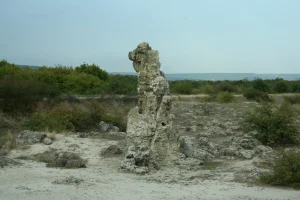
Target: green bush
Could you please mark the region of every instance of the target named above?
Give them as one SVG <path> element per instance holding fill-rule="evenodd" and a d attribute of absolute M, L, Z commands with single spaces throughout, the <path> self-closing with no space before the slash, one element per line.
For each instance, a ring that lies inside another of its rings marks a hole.
<path fill-rule="evenodd" d="M 91 128 L 89 127 L 94 127 L 94 122 L 91 120 L 88 112 L 78 106 L 66 107 L 61 105 L 53 108 L 51 110 L 44 112 L 34 113 L 30 118 L 25 124 L 25 128 L 36 131 L 46 131 L 44 130 L 61 132 L 64 131 L 82 131 Z"/>
<path fill-rule="evenodd" d="M 30 112 L 35 109 L 36 104 L 40 101 L 46 98 L 53 98 L 59 95 L 59 90 L 55 87 L 45 83 L 35 80 L 27 80 L 21 79 L 15 76 L 4 76 L 0 81 L 0 108 L 5 112 L 19 112 L 25 114 Z"/>
<path fill-rule="evenodd" d="M 270 90 L 268 86 L 262 79 L 258 78 L 259 79 L 255 79 L 253 82 L 253 89 L 263 92 L 269 92 Z"/>
<path fill-rule="evenodd" d="M 226 81 L 225 82 L 221 82 L 221 84 L 217 86 L 216 90 L 219 92 L 228 92 L 232 93 L 237 91 L 236 87 L 231 83 Z"/>
<path fill-rule="evenodd" d="M 276 159 L 271 173 L 267 173 L 263 174 L 260 178 L 260 181 L 266 184 L 268 184 L 276 186 L 288 186 L 296 188 L 300 188 L 300 152 L 296 150 L 290 150 L 283 152 L 281 156 L 277 159 Z"/>
<path fill-rule="evenodd" d="M 256 107 L 253 112 L 247 113 L 245 117 L 245 122 L 248 128 L 257 132 L 258 133 L 254 136 L 265 145 L 279 146 L 298 143 L 297 138 L 299 135 L 299 129 L 296 123 L 296 118 L 298 113 L 293 106 L 287 103 L 283 103 L 282 105 L 278 106 L 273 105 L 265 103 L 264 104 Z"/>
<path fill-rule="evenodd" d="M 259 102 L 272 102 L 272 100 L 267 93 L 256 90 L 252 88 L 248 88 L 243 91 L 243 96 L 248 100 L 253 100 Z"/>
<path fill-rule="evenodd" d="M 122 95 L 129 94 L 129 95 L 138 93 L 137 92 L 137 84 L 138 86 L 137 76 L 127 75 L 120 75 L 116 74 L 118 75 L 110 75 L 107 81 L 103 84 L 101 92 L 103 93 L 101 94 L 117 94 Z"/>
<path fill-rule="evenodd" d="M 101 87 L 103 83 L 101 80 L 94 76 L 89 74 L 83 73 L 73 72 L 65 77 L 65 80 L 62 85 L 63 85 L 64 90 L 70 93 L 75 94 L 99 94 L 101 90 Z"/>
<path fill-rule="evenodd" d="M 215 93 L 215 89 L 212 85 L 208 84 L 205 85 L 200 88 L 200 92 L 206 94 L 210 94 Z"/>
<path fill-rule="evenodd" d="M 193 89 L 193 85 L 192 82 L 188 81 L 177 81 L 175 82 L 171 82 L 171 85 L 170 83 L 172 93 L 179 94 L 191 94 Z"/>
<path fill-rule="evenodd" d="M 60 132 L 67 131 L 89 131 L 97 129 L 100 121 L 104 121 L 112 124 L 119 127 L 121 131 L 126 131 L 127 115 L 128 111 L 132 108 L 132 104 L 128 104 L 116 103 L 112 102 L 108 103 L 100 102 L 96 100 L 91 101 L 77 102 L 78 101 L 72 102 L 65 101 L 63 102 L 57 102 L 51 107 L 47 107 L 48 103 L 44 106 L 40 106 L 40 110 L 32 114 L 29 119 L 25 123 L 24 128 L 31 130 L 38 131 L 46 131 L 44 130 Z"/>
<path fill-rule="evenodd" d="M 104 80 L 104 81 L 108 79 L 108 73 L 104 70 L 103 70 L 98 66 L 94 64 L 90 65 L 85 63 L 75 68 L 75 71 L 81 73 L 86 73 L 94 76 L 99 78 L 100 80 Z"/>
<path fill-rule="evenodd" d="M 292 84 L 292 92 L 296 93 L 300 93 L 300 80 L 296 81 Z"/>
<path fill-rule="evenodd" d="M 287 93 L 288 91 L 288 85 L 283 81 L 285 80 L 280 80 L 282 81 L 277 82 L 274 88 L 273 89 L 275 93 Z"/>
<path fill-rule="evenodd" d="M 234 101 L 234 97 L 232 93 L 226 91 L 224 92 L 220 92 L 217 96 L 217 102 L 222 103 L 230 103 Z"/>
<path fill-rule="evenodd" d="M 289 103 L 294 104 L 300 104 L 300 95 L 294 95 L 292 96 L 284 96 L 284 100 Z"/>

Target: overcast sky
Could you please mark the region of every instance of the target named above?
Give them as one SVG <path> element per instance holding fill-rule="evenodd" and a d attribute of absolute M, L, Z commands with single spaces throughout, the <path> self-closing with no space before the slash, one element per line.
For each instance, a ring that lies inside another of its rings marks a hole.
<path fill-rule="evenodd" d="M 153 49 L 159 50 L 162 66 L 162 70 L 168 73 L 203 73 L 216 72 L 253 73 L 300 73 L 300 0 L 295 0 L 0 0 L 0 59 L 4 59 L 17 64 L 53 66 L 59 64 L 69 66 L 75 66 L 84 62 L 96 64 L 109 72 L 134 72 L 128 57 L 128 52 L 136 47 L 140 42 L 147 41 Z"/>

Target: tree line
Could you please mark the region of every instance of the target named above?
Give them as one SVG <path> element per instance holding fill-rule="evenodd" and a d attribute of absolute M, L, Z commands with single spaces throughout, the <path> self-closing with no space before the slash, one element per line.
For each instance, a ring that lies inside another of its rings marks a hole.
<path fill-rule="evenodd" d="M 109 74 L 98 66 L 94 64 L 90 64 L 84 63 L 79 66 L 74 67 L 66 67 L 62 66 L 50 67 L 44 66 L 34 69 L 27 67 L 21 67 L 3 60 L 0 63 L 0 109 L 4 111 L 17 110 L 30 110 L 34 107 L 34 103 L 44 99 L 57 98 L 63 94 L 78 95 L 137 95 L 137 76 L 125 75 L 115 75 Z M 246 79 L 234 81 L 207 81 L 203 80 L 195 81 L 188 80 L 176 81 L 169 81 L 172 94 L 197 94 L 201 93 L 214 95 L 222 92 L 226 92 L 238 94 L 243 94 L 249 99 L 253 99 L 266 93 L 300 93 L 300 81 L 289 81 L 278 78 L 270 80 L 255 79 L 253 82 Z"/>

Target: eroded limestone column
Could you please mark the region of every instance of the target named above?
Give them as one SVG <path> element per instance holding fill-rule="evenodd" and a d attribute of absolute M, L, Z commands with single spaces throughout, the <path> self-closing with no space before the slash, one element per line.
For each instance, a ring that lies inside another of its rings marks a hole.
<path fill-rule="evenodd" d="M 137 48 L 129 53 L 129 59 L 133 62 L 133 66 L 138 75 L 138 105 L 130 111 L 128 116 L 126 145 L 125 156 L 121 169 L 139 173 L 144 173 L 154 168 L 158 169 L 169 161 L 172 156 L 173 152 L 177 150 L 176 134 L 173 129 L 172 121 L 174 117 L 171 113 L 172 107 L 172 99 L 170 95 L 169 85 L 164 75 L 160 70 L 159 53 L 151 48 L 148 43 L 145 42 L 138 45 Z"/>

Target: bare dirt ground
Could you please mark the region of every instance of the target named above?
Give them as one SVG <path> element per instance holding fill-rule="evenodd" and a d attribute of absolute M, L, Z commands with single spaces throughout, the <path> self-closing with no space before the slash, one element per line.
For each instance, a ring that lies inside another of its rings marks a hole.
<path fill-rule="evenodd" d="M 265 158 L 254 154 L 251 158 L 247 159 L 229 155 L 223 156 L 218 156 L 205 160 L 202 166 L 187 166 L 183 167 L 179 165 L 169 166 L 146 175 L 137 175 L 118 171 L 123 156 L 118 156 L 106 158 L 100 156 L 100 151 L 112 144 L 121 145 L 122 141 L 118 138 L 81 138 L 76 134 L 57 134 L 53 145 L 35 144 L 27 148 L 12 150 L 5 158 L 20 162 L 19 166 L 15 163 L 0 169 L 0 200 L 15 200 L 19 199 L 26 200 L 59 199 L 68 200 L 101 199 L 105 200 L 114 199 L 126 200 L 151 199 L 179 199 L 228 200 L 300 200 L 300 191 L 287 188 L 277 188 L 258 185 L 253 181 L 263 169 L 258 168 L 257 164 Z M 174 123 L 179 136 L 205 136 L 216 146 L 224 147 L 229 144 L 232 138 L 238 135 L 243 135 L 239 121 L 245 111 L 251 109 L 254 105 L 248 103 L 222 104 L 213 104 L 189 102 L 176 102 L 174 106 L 174 112 L 176 116 Z M 61 151 L 67 151 L 77 153 L 83 158 L 88 160 L 87 168 L 71 169 L 47 168 L 44 163 L 28 159 L 30 156 L 54 149 Z"/>

